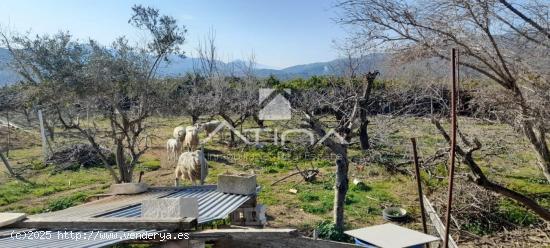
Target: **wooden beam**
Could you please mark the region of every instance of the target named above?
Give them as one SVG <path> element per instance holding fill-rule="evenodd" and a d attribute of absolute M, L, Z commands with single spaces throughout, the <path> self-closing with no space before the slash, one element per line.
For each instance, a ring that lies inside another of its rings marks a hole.
<path fill-rule="evenodd" d="M 424 206 L 426 213 L 429 217 L 434 227 L 441 238 L 443 241 L 445 237 L 445 228 L 443 223 L 437 214 L 437 213 L 431 204 L 428 198 L 424 195 L 423 196 L 423 200 Z M 448 247 L 453 248 L 458 248 L 458 246 L 451 236 L 449 234 Z"/>
<path fill-rule="evenodd" d="M 65 218 L 61 219 L 53 218 L 33 218 L 13 224 L 9 227 L 25 228 L 48 229 L 69 229 L 88 230 L 111 229 L 154 229 L 172 231 L 183 231 L 195 229 L 198 221 L 194 218 L 182 218 L 162 219 L 140 218 L 130 218 L 118 217 L 116 218 Z"/>

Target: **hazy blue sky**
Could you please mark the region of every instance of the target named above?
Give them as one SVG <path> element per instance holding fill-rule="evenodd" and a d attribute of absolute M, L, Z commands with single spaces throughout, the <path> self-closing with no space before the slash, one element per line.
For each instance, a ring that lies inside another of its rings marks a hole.
<path fill-rule="evenodd" d="M 76 0 L 34 0 L 1 0 L 0 5 L 0 25 L 16 31 L 31 31 L 39 34 L 56 32 L 60 30 L 68 30 L 76 37 L 84 40 L 90 37 L 108 45 L 116 37 L 124 35 L 131 41 L 140 41 L 145 36 L 127 23 L 131 13 L 131 7 L 135 3 L 156 7 L 164 14 L 173 16 L 186 25 L 188 32 L 187 43 L 185 47 L 187 52 L 194 52 L 199 38 L 204 37 L 211 27 L 216 31 L 217 43 L 223 60 L 231 60 L 246 57 L 254 50 L 257 62 L 279 68 L 299 64 L 332 60 L 337 57 L 337 52 L 334 48 L 333 41 L 342 39 L 346 34 L 340 26 L 334 23 L 335 13 L 333 0 L 217 0 L 178 0 L 139 1 L 121 0 L 117 1 L 99 0 L 92 1 Z"/>

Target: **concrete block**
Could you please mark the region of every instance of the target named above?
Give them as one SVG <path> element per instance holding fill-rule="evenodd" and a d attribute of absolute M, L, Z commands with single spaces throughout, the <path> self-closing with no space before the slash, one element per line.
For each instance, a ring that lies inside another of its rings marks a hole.
<path fill-rule="evenodd" d="M 110 187 L 110 193 L 115 195 L 122 194 L 137 194 L 145 192 L 148 190 L 148 185 L 144 183 L 122 183 L 120 184 L 112 184 Z"/>
<path fill-rule="evenodd" d="M 187 217 L 198 218 L 198 198 L 187 198 L 179 197 L 177 198 L 168 198 L 150 199 L 143 201 L 141 205 L 141 209 L 142 217 L 163 219 L 164 218 L 182 218 Z"/>
<path fill-rule="evenodd" d="M 252 195 L 256 194 L 256 185 L 257 187 L 256 179 L 256 175 L 247 174 L 231 175 L 222 175 L 224 174 L 218 176 L 217 191 L 225 193 L 239 194 L 244 195 Z"/>
<path fill-rule="evenodd" d="M 26 218 L 26 214 L 24 213 L 0 213 L 0 227 L 6 226 L 20 221 Z"/>
<path fill-rule="evenodd" d="M 263 226 L 267 224 L 266 209 L 265 205 L 258 204 L 256 207 L 250 208 L 240 208 L 233 212 L 230 216 L 232 224 L 236 225 L 247 226 Z"/>

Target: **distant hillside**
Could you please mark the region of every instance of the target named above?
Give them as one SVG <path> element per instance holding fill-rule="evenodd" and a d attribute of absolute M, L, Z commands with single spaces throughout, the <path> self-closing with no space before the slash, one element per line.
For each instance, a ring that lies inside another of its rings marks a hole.
<path fill-rule="evenodd" d="M 11 55 L 7 49 L 0 48 L 0 86 L 1 86 L 18 81 L 20 77 L 13 69 L 8 67 L 8 63 L 11 62 L 12 58 Z"/>
<path fill-rule="evenodd" d="M 262 65 L 256 65 L 255 74 L 260 77 L 266 77 L 273 75 L 282 80 L 297 78 L 307 78 L 318 75 L 339 75 L 346 70 L 346 64 L 344 59 L 336 59 L 331 61 L 292 66 L 284 69 L 268 69 L 270 66 Z M 200 68 L 201 60 L 197 58 L 183 58 L 176 56 L 170 56 L 170 62 L 161 64 L 159 71 L 159 75 L 163 77 L 171 77 L 180 76 L 197 69 Z M 0 85 L 9 84 L 17 81 L 21 78 L 10 68 L 6 66 L 12 59 L 7 49 L 0 48 Z M 365 57 L 361 68 L 358 69 L 359 72 L 364 72 L 368 70 L 378 70 L 383 74 L 388 70 L 387 55 L 383 54 L 372 54 Z M 237 60 L 227 63 L 218 61 L 217 65 L 220 70 L 227 72 L 231 71 L 237 75 L 241 74 L 246 65 L 246 61 Z"/>

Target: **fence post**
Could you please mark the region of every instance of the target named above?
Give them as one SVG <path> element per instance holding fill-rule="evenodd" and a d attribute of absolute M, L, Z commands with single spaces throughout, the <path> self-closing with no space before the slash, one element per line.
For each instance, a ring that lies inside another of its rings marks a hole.
<path fill-rule="evenodd" d="M 46 161 L 48 156 L 48 152 L 46 136 L 44 127 L 42 111 L 39 108 L 38 113 L 38 115 L 40 127 L 40 132 L 42 143 L 43 156 L 44 164 Z"/>

